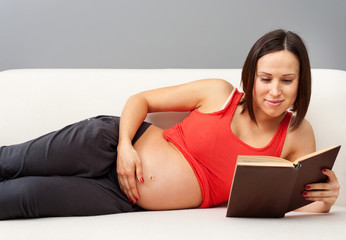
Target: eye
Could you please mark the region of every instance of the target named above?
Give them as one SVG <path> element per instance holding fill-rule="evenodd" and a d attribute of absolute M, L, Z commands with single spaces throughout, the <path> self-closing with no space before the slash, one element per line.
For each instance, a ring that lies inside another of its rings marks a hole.
<path fill-rule="evenodd" d="M 283 82 L 287 84 L 292 83 L 293 80 L 289 79 L 282 79 L 282 83 Z"/>
<path fill-rule="evenodd" d="M 272 80 L 269 78 L 263 78 L 262 76 L 261 81 L 266 82 L 270 82 Z"/>

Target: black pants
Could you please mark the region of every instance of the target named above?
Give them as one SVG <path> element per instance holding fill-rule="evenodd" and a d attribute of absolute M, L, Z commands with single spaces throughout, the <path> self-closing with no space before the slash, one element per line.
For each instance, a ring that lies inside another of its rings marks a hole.
<path fill-rule="evenodd" d="M 103 116 L 98 116 L 68 126 L 58 131 L 50 133 L 30 141 L 16 145 L 0 147 L 0 219 L 58 216 L 82 216 L 108 214 L 143 210 L 139 206 L 133 205 L 121 191 L 118 182 L 116 171 L 116 164 L 119 121 L 119 117 Z M 151 124 L 143 123 L 132 141 L 135 143 L 138 139 Z"/>

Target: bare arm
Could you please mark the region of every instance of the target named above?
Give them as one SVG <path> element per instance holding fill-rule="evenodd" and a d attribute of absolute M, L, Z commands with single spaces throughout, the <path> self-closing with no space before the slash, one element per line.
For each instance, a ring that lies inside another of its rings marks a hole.
<path fill-rule="evenodd" d="M 328 178 L 328 183 L 319 183 L 309 184 L 306 186 L 306 190 L 302 193 L 305 198 L 314 202 L 310 204 L 295 210 L 295 211 L 310 212 L 329 212 L 331 208 L 334 204 L 339 194 L 339 186 L 337 178 L 334 172 L 327 169 L 322 171 Z M 293 161 L 299 157 L 315 151 L 316 151 L 314 134 L 311 125 L 305 120 L 302 124 L 296 131 L 292 133 L 292 141 L 294 138 L 294 144 L 292 144 L 292 152 L 290 156 L 289 155 L 289 160 Z"/>
<path fill-rule="evenodd" d="M 171 87 L 167 87 L 143 92 L 134 95 L 129 98 L 125 105 L 121 116 L 119 134 L 117 169 L 119 183 L 122 190 L 134 204 L 140 197 L 137 190 L 136 177 L 140 183 L 144 181 L 143 177 L 141 161 L 131 143 L 131 141 L 139 127 L 146 117 L 147 113 L 153 112 L 174 111 L 188 111 L 205 106 L 207 107 L 219 102 L 223 102 L 230 94 L 233 88 L 228 82 L 218 79 L 206 79 Z"/>

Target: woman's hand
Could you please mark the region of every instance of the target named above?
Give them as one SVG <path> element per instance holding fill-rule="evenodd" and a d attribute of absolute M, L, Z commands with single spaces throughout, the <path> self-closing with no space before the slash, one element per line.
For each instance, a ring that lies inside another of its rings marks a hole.
<path fill-rule="evenodd" d="M 123 192 L 134 205 L 139 199 L 139 194 L 137 188 L 136 179 L 136 175 L 139 182 L 144 182 L 142 171 L 142 163 L 136 151 L 131 144 L 123 144 L 118 146 L 117 167 L 117 171 L 118 179 L 120 187 Z"/>
<path fill-rule="evenodd" d="M 338 180 L 335 174 L 332 170 L 324 169 L 323 168 L 322 173 L 325 174 L 328 178 L 328 179 L 327 183 L 318 183 L 310 184 L 306 185 L 306 191 L 302 192 L 305 199 L 313 201 L 319 201 L 324 204 L 323 205 L 323 212 L 329 212 L 330 209 L 337 199 L 337 198 L 339 194 L 340 184 L 339 186 Z"/>

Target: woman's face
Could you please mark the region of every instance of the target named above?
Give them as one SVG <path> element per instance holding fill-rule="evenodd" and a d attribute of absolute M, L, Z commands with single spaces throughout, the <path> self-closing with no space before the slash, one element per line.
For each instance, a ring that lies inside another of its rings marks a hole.
<path fill-rule="evenodd" d="M 294 104 L 297 95 L 299 76 L 299 62 L 296 56 L 288 50 L 283 50 L 264 55 L 258 60 L 253 91 L 254 111 L 256 116 L 263 113 L 267 116 L 272 117 L 279 117 Z"/>

